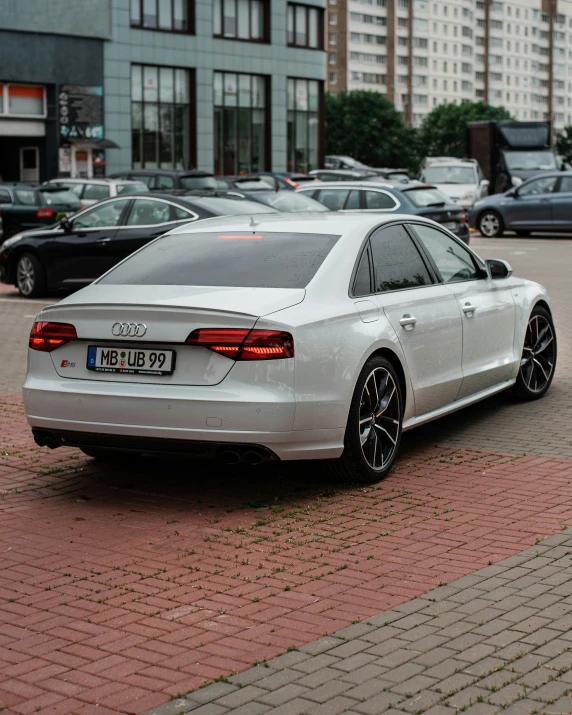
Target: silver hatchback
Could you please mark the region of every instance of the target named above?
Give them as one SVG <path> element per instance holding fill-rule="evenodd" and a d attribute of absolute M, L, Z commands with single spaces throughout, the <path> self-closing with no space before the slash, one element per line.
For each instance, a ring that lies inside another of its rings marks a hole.
<path fill-rule="evenodd" d="M 54 184 L 67 188 L 76 194 L 80 198 L 83 207 L 88 207 L 102 200 L 115 197 L 121 194 L 134 194 L 148 191 L 148 186 L 141 181 L 99 178 L 85 179 L 63 178 L 61 179 L 54 179 L 45 183 Z"/>

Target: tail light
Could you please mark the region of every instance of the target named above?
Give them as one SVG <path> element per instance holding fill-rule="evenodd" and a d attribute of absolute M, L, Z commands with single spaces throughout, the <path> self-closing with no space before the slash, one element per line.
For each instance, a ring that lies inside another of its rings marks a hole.
<path fill-rule="evenodd" d="M 78 210 L 82 210 L 86 208 L 86 206 L 82 204 L 82 206 L 81 204 Z"/>
<path fill-rule="evenodd" d="M 41 208 L 37 209 L 36 213 L 36 217 L 40 219 L 44 219 L 46 218 L 48 219 L 53 218 L 54 214 L 54 210 L 51 206 L 47 208 Z"/>
<path fill-rule="evenodd" d="M 227 356 L 235 361 L 284 359 L 294 357 L 294 344 L 292 335 L 286 332 L 266 330 L 230 329 L 197 329 L 188 336 L 186 343 L 192 345 L 197 345 Z"/>
<path fill-rule="evenodd" d="M 71 340 L 77 339 L 77 333 L 75 328 L 72 324 L 39 321 L 34 323 L 30 335 L 29 344 L 29 348 L 37 351 L 50 352 L 54 350 L 63 344 Z"/>
<path fill-rule="evenodd" d="M 300 185 L 287 177 L 284 177 L 284 182 L 290 185 L 295 189 L 298 189 Z"/>

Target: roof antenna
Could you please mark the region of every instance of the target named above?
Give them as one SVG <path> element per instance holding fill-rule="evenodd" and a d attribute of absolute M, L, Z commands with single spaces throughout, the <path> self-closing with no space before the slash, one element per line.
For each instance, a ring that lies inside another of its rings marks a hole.
<path fill-rule="evenodd" d="M 249 226 L 254 227 L 259 225 L 259 222 L 255 221 L 254 217 L 252 215 L 251 218 Z"/>

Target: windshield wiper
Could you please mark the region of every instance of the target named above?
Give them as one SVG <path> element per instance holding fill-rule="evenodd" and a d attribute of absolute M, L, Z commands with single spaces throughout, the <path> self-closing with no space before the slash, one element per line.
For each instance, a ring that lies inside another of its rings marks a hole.
<path fill-rule="evenodd" d="M 437 202 L 435 203 L 431 203 L 426 205 L 426 207 L 441 207 L 445 205 L 445 202 Z"/>

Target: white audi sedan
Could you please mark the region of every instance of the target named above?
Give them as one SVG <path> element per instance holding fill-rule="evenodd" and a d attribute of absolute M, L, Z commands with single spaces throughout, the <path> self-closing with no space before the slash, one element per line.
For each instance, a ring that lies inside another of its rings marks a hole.
<path fill-rule="evenodd" d="M 25 410 L 38 446 L 76 446 L 92 457 L 108 458 L 122 451 L 141 454 L 162 453 L 214 458 L 228 463 L 307 459 L 323 460 L 335 476 L 366 483 L 376 482 L 389 471 L 398 450 L 402 432 L 507 389 L 521 399 L 537 399 L 548 391 L 556 365 L 556 339 L 549 299 L 543 286 L 513 276 L 505 261 L 481 259 L 451 233 L 430 220 L 402 215 L 320 213 L 219 217 L 182 227 L 141 248 L 88 287 L 38 314 L 30 336 L 29 365 L 24 388 Z"/>

